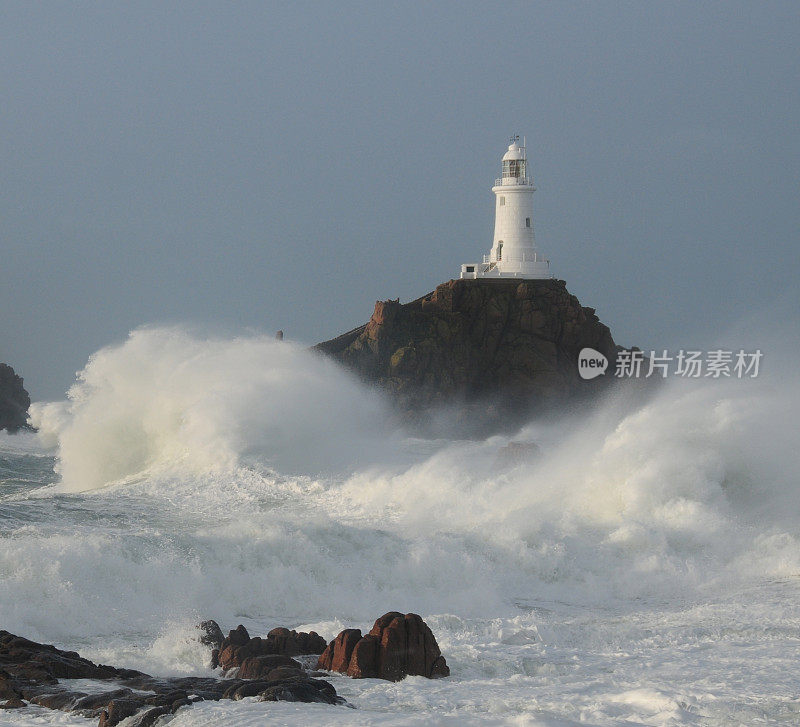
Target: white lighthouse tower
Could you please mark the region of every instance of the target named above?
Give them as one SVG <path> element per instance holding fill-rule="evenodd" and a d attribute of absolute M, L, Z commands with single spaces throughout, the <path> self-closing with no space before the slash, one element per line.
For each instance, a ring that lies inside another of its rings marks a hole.
<path fill-rule="evenodd" d="M 519 137 L 515 135 L 502 159 L 502 177 L 496 180 L 492 191 L 496 197 L 494 240 L 490 253 L 483 256 L 483 263 L 468 263 L 461 266 L 461 278 L 516 278 L 535 279 L 550 278 L 549 261 L 541 256 L 536 250 L 533 225 L 533 194 L 535 190 L 532 179 L 528 175 L 526 145 L 519 145 Z"/>

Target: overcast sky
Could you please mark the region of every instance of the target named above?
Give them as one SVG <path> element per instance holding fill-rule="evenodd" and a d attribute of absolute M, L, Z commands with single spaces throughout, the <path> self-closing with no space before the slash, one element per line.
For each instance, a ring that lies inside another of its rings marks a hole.
<path fill-rule="evenodd" d="M 92 352 L 144 324 L 187 322 L 218 332 L 285 330 L 287 337 L 314 344 L 367 321 L 376 299 L 412 300 L 458 274 L 459 266 L 489 251 L 495 201 L 490 190 L 511 133 L 526 135 L 536 185 L 535 234 L 556 275 L 610 327 L 618 344 L 675 349 L 709 344 L 716 333 L 751 312 L 781 303 L 794 315 L 800 260 L 800 143 L 798 139 L 800 3 L 549 2 L 159 3 L 0 3 L 0 245 L 0 358 L 21 372 L 34 399 L 60 398 Z"/>

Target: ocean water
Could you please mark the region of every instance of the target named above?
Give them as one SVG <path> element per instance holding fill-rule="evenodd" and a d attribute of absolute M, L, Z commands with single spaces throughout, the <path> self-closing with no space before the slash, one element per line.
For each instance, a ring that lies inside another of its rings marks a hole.
<path fill-rule="evenodd" d="M 316 630 L 328 640 L 345 627 L 367 628 L 386 610 L 419 612 L 432 627 L 453 674 L 435 682 L 413 676 L 399 683 L 330 677 L 351 707 L 243 701 L 198 704 L 175 714 L 171 727 L 210 725 L 800 725 L 800 450 L 795 422 L 800 396 L 790 352 L 769 352 L 759 379 L 669 381 L 646 402 L 612 395 L 600 407 L 529 424 L 513 435 L 472 442 L 449 439 L 445 422 L 439 440 L 417 440 L 394 424 L 383 401 L 330 363 L 292 344 L 263 338 L 213 339 L 179 328 L 135 330 L 125 343 L 96 352 L 63 402 L 34 404 L 31 416 L 40 434 L 0 435 L 0 628 L 76 651 L 94 660 L 162 675 L 211 673 L 193 625 L 212 617 L 226 630 L 242 623 L 255 635 L 279 625 Z M 0 725 L 93 725 L 97 721 L 34 707 L 0 714 Z M 502 455 L 510 440 L 537 443 L 540 451 L 525 460 Z"/>

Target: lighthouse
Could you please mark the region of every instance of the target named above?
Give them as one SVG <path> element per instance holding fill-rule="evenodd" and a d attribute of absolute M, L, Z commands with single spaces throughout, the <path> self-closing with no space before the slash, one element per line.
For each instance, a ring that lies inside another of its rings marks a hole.
<path fill-rule="evenodd" d="M 520 146 L 518 136 L 514 136 L 503 157 L 501 178 L 496 179 L 492 191 L 495 195 L 495 223 L 493 244 L 489 254 L 483 256 L 483 263 L 468 263 L 461 266 L 461 279 L 486 278 L 511 278 L 534 279 L 550 278 L 549 262 L 536 251 L 533 224 L 533 195 L 535 191 L 532 178 L 528 175 L 528 162 L 525 142 Z"/>

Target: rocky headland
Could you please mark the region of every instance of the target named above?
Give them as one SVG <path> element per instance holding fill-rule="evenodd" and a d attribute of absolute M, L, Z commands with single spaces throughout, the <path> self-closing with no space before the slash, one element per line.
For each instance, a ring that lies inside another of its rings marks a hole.
<path fill-rule="evenodd" d="M 543 413 L 567 401 L 589 400 L 606 388 L 613 372 L 618 349 L 608 327 L 601 322 L 592 308 L 582 306 L 562 280 L 460 279 L 438 285 L 434 291 L 405 305 L 396 300 L 378 301 L 368 323 L 314 347 L 359 375 L 364 380 L 388 392 L 407 421 L 423 424 L 433 410 L 452 407 L 461 411 L 463 421 L 476 422 L 481 430 L 513 427 L 530 414 Z M 587 381 L 578 375 L 578 353 L 586 346 L 603 353 L 609 361 L 609 374 Z"/>
<path fill-rule="evenodd" d="M 16 374 L 12 367 L 6 364 L 0 363 L 0 430 L 5 429 L 13 433 L 27 426 L 27 416 L 30 403 L 30 397 L 23 384 L 23 378 Z"/>

